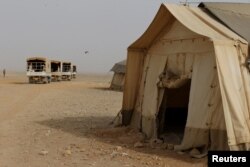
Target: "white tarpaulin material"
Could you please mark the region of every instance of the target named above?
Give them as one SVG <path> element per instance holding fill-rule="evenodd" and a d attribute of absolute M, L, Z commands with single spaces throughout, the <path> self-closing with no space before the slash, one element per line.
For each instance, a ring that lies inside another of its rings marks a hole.
<path fill-rule="evenodd" d="M 141 37 L 128 48 L 127 69 L 123 102 L 123 119 L 124 123 L 139 128 L 149 137 L 157 137 L 157 118 L 160 106 L 163 96 L 165 90 L 156 86 L 159 82 L 159 76 L 164 72 L 169 72 L 174 73 L 177 77 L 188 76 L 191 80 L 191 84 L 188 107 L 188 115 L 183 139 L 180 145 L 174 148 L 182 150 L 198 147 L 205 147 L 209 149 L 214 149 L 249 150 L 250 136 L 250 103 L 249 99 L 250 75 L 244 64 L 247 56 L 247 41 L 242 38 L 212 18 L 200 8 L 165 4 L 163 4 L 149 28 Z M 182 104 L 173 102 L 172 106 Z"/>
<path fill-rule="evenodd" d="M 235 32 L 241 36 L 249 42 L 250 40 L 249 25 L 250 27 L 250 12 L 249 7 L 250 9 L 250 4 L 248 3 L 231 3 L 211 2 L 205 2 L 200 4 L 199 5 L 199 6 L 208 10 L 217 18 L 224 24 Z"/>
<path fill-rule="evenodd" d="M 232 45 L 225 45 L 225 43 L 217 42 L 215 40 L 215 48 L 217 64 L 221 90 L 223 105 L 224 113 L 226 122 L 228 138 L 228 144 L 233 148 L 238 149 L 234 146 L 238 145 L 244 149 L 248 148 L 249 146 L 243 144 L 245 143 L 249 143 L 250 139 L 250 133 L 249 108 L 249 103 L 247 95 L 250 93 L 246 87 L 250 86 L 248 81 L 248 85 L 245 85 L 243 77 L 248 77 L 243 75 L 241 69 L 241 65 L 242 65 L 239 61 L 239 59 L 243 58 L 242 53 L 239 49 L 241 48 L 236 45 L 238 44 Z"/>

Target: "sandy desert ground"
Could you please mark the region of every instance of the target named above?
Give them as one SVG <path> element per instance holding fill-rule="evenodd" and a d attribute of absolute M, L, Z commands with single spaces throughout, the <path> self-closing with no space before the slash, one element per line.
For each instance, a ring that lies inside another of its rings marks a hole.
<path fill-rule="evenodd" d="M 153 147 L 145 146 L 141 148 L 134 147 L 135 143 L 142 139 L 142 134 L 128 128 L 121 127 L 115 128 L 110 123 L 121 108 L 122 100 L 122 92 L 111 91 L 107 89 L 111 78 L 111 74 L 103 75 L 94 75 L 86 74 L 78 75 L 77 80 L 48 84 L 28 84 L 24 73 L 11 73 L 5 78 L 0 77 L 0 167 L 86 167 L 154 167 L 182 167 L 186 166 L 195 167 L 206 166 L 206 159 L 192 159 L 186 154 L 182 155 L 173 151 L 167 150 L 162 147 Z"/>

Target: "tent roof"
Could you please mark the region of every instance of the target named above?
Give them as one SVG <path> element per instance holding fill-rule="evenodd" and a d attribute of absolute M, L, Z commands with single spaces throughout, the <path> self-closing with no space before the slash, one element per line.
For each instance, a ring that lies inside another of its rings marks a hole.
<path fill-rule="evenodd" d="M 126 71 L 126 60 L 122 60 L 124 61 L 121 61 L 117 63 L 115 63 L 115 64 L 110 71 L 112 71 L 116 73 L 125 73 Z"/>
<path fill-rule="evenodd" d="M 177 20 L 186 27 L 190 30 L 198 34 L 209 38 L 213 40 L 238 40 L 244 43 L 248 43 L 244 39 L 225 26 L 220 23 L 208 14 L 204 9 L 197 7 L 187 6 L 172 4 L 162 4 L 159 10 L 154 19 L 148 28 L 142 36 L 127 48 L 130 50 L 137 49 L 148 49 L 151 45 L 163 31 L 166 26 L 172 25 L 173 21 Z"/>
<path fill-rule="evenodd" d="M 207 3 L 202 3 L 198 6 L 206 9 L 210 12 L 225 25 L 238 34 L 244 38 L 249 42 L 250 42 L 250 33 L 249 29 L 250 25 L 250 4 L 248 3 L 223 3 L 209 2 L 205 2 Z"/>

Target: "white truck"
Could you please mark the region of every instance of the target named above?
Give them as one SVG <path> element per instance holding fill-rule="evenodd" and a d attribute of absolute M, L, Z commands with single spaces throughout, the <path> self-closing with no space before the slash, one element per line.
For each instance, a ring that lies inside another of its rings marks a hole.
<path fill-rule="evenodd" d="M 51 60 L 51 80 L 54 81 L 61 81 L 62 77 L 62 65 L 61 61 L 53 60 Z"/>
<path fill-rule="evenodd" d="M 69 82 L 72 78 L 71 66 L 71 62 L 62 62 L 62 80 L 69 80 Z"/>
<path fill-rule="evenodd" d="M 27 59 L 27 72 L 26 74 L 29 80 L 29 83 L 50 83 L 51 79 L 51 73 L 50 62 L 47 58 L 39 57 L 32 57 Z"/>

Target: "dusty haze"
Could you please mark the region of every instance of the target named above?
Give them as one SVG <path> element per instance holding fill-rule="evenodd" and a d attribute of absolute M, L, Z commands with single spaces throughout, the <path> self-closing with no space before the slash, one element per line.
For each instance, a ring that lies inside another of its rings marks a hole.
<path fill-rule="evenodd" d="M 6 67 L 7 71 L 24 71 L 25 67 L 25 59 L 30 56 L 45 56 L 49 58 L 63 60 L 69 60 L 78 65 L 78 71 L 83 72 L 90 72 L 107 73 L 114 63 L 126 58 L 126 48 L 143 33 L 151 22 L 162 2 L 175 3 L 179 3 L 179 0 L 86 0 L 9 0 L 0 0 L 0 21 L 1 25 L 0 34 L 0 70 Z M 86 55 L 84 51 L 90 51 Z M 189 1 L 193 3 L 198 1 Z"/>

